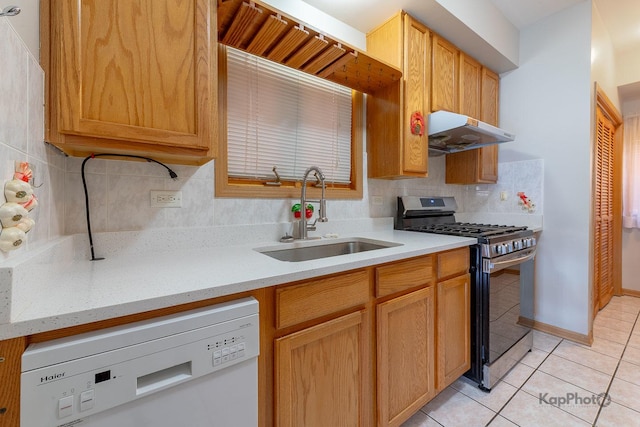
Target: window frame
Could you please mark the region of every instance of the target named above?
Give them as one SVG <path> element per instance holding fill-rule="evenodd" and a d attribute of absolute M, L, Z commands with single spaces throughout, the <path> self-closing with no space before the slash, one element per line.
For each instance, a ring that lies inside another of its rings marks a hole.
<path fill-rule="evenodd" d="M 227 65 L 226 46 L 218 44 L 218 94 L 219 98 L 218 119 L 218 154 L 215 161 L 215 197 L 246 198 L 272 198 L 287 199 L 300 197 L 302 182 L 302 175 L 295 181 L 287 181 L 283 180 L 280 186 L 267 185 L 261 180 L 230 178 L 228 174 L 227 133 Z M 363 199 L 363 154 L 364 102 L 362 92 L 352 91 L 351 161 L 351 184 L 340 184 L 328 183 L 326 187 L 326 199 Z M 320 188 L 309 187 L 307 191 L 309 198 L 320 198 Z"/>

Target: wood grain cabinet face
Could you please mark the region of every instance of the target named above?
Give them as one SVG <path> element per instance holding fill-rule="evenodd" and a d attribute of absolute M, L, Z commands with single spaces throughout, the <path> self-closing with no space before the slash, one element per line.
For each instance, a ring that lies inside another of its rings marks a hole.
<path fill-rule="evenodd" d="M 77 1 L 66 0 L 41 4 L 41 12 L 47 21 L 42 36 L 43 46 L 49 46 L 42 62 L 47 76 L 46 138 L 73 156 L 94 151 L 157 156 L 179 163 L 203 163 L 213 156 L 216 132 L 217 84 L 216 61 L 217 49 L 211 49 L 216 22 L 215 16 L 216 4 L 208 0 L 193 0 L 179 3 L 169 0 L 144 0 L 136 2 L 121 2 L 113 0 L 97 0 Z"/>
<path fill-rule="evenodd" d="M 470 368 L 470 274 L 466 274 L 438 283 L 437 288 L 437 338 L 438 360 L 438 391 L 442 390 L 452 383 Z"/>
<path fill-rule="evenodd" d="M 370 332 L 366 325 L 364 312 L 358 311 L 277 339 L 275 343 L 275 351 L 276 427 L 296 427 L 357 426 L 368 427 L 365 422 L 366 414 L 365 393 L 371 392 L 366 388 L 368 372 L 368 357 L 367 336 Z"/>
<path fill-rule="evenodd" d="M 377 382 L 378 426 L 399 426 L 434 396 L 436 391 L 435 362 L 435 304 L 434 287 L 427 287 L 377 305 Z"/>
<path fill-rule="evenodd" d="M 472 58 L 463 52 L 460 52 L 459 92 L 459 99 L 460 113 L 476 118 L 480 118 L 481 104 L 481 87 L 482 65 Z"/>
<path fill-rule="evenodd" d="M 445 182 L 451 184 L 497 183 L 498 177 L 498 145 L 493 145 L 477 149 L 450 154 L 446 158 L 446 169 Z M 479 97 L 478 101 L 479 115 L 471 117 L 479 117 L 482 121 L 498 127 L 499 75 L 481 66 L 478 83 Z M 469 79 L 475 74 L 469 60 L 465 59 L 464 62 L 469 69 L 466 73 L 468 78 L 463 78 L 461 74 L 460 82 L 466 81 L 465 86 L 471 86 Z M 460 102 L 469 107 L 469 112 L 473 110 L 472 105 L 477 105 L 465 99 Z M 464 93 L 472 93 L 472 90 L 468 87 Z M 462 114 L 469 114 L 465 110 Z M 461 73 L 463 68 L 461 64 Z"/>
<path fill-rule="evenodd" d="M 426 128 L 423 135 L 412 132 L 411 115 L 417 111 L 425 117 L 425 128 L 430 99 L 429 95 L 430 69 L 429 61 L 431 48 L 429 29 L 402 11 L 367 35 L 367 52 L 402 68 L 403 78 L 398 84 L 385 88 L 367 97 L 367 134 L 368 142 L 369 178 L 426 177 L 428 172 L 428 144 Z"/>
<path fill-rule="evenodd" d="M 458 80 L 459 64 L 459 50 L 452 44 L 443 38 L 434 34 L 432 42 L 432 59 L 431 92 L 431 111 L 435 111 L 444 110 L 454 112 L 459 112 L 459 84 Z"/>

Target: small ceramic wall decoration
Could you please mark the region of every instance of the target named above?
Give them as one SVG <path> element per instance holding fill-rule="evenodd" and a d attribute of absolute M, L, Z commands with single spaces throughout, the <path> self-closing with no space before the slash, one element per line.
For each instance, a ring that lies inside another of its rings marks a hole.
<path fill-rule="evenodd" d="M 425 122 L 424 117 L 421 112 L 417 111 L 411 114 L 410 123 L 411 133 L 414 135 L 423 136 L 425 129 Z"/>
<path fill-rule="evenodd" d="M 300 219 L 301 217 L 301 206 L 298 202 L 292 206 L 291 210 L 293 214 L 295 219 Z M 308 219 L 312 218 L 314 210 L 314 209 L 313 205 L 309 204 L 308 204 L 305 209 L 305 218 Z"/>
<path fill-rule="evenodd" d="M 14 179 L 18 179 L 26 182 L 30 182 L 33 176 L 32 170 L 31 170 L 28 162 L 15 162 L 15 168 Z"/>
<path fill-rule="evenodd" d="M 13 180 L 6 182 L 4 191 L 7 202 L 24 203 L 30 200 L 33 193 L 33 189 L 29 183 L 18 179 L 13 179 Z"/>
<path fill-rule="evenodd" d="M 21 247 L 25 241 L 26 233 L 32 229 L 35 224 L 34 220 L 28 217 L 29 212 L 33 210 L 37 205 L 37 200 L 30 182 L 34 176 L 28 162 L 22 162 L 16 161 L 14 171 L 13 179 L 5 182 L 4 189 L 4 197 L 7 202 L 0 205 L 0 250 L 7 252 Z"/>
<path fill-rule="evenodd" d="M 519 204 L 521 205 L 523 210 L 527 210 L 530 214 L 531 213 L 535 211 L 535 204 L 526 196 L 524 192 L 519 192 L 516 194 L 520 197 Z"/>
<path fill-rule="evenodd" d="M 28 215 L 28 211 L 24 207 L 17 203 L 13 202 L 8 202 L 0 206 L 0 223 L 3 228 L 15 227 L 20 221 Z"/>
<path fill-rule="evenodd" d="M 0 250 L 5 251 L 10 251 L 19 248 L 25 241 L 26 236 L 24 231 L 23 231 L 17 227 L 11 227 L 5 228 L 3 227 L 0 231 Z"/>

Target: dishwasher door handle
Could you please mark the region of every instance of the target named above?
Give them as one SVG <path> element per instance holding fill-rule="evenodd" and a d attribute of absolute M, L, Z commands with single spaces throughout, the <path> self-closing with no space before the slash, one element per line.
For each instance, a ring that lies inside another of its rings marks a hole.
<path fill-rule="evenodd" d="M 138 377 L 136 381 L 136 395 L 139 396 L 163 389 L 174 384 L 189 380 L 192 376 L 192 362 L 190 361 L 176 365 L 163 369 Z"/>

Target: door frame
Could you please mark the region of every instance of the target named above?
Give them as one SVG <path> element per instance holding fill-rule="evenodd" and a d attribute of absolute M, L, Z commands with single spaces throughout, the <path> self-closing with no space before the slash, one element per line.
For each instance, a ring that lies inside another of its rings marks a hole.
<path fill-rule="evenodd" d="M 595 82 L 595 89 L 594 127 L 598 124 L 595 118 L 598 107 L 602 112 L 613 124 L 615 128 L 613 158 L 613 211 L 612 234 L 613 290 L 614 295 L 622 295 L 622 169 L 623 165 L 622 158 L 623 136 L 622 128 L 623 118 L 617 108 L 611 101 L 604 90 Z M 592 277 L 591 302 L 591 307 L 595 308 L 595 300 L 597 296 L 596 282 L 595 277 Z M 594 134 L 593 152 L 592 155 L 593 160 L 592 167 L 596 168 L 596 135 Z M 592 218 L 595 218 L 595 206 L 592 202 Z M 594 310 L 591 319 L 595 318 L 598 310 Z M 592 235 L 592 248 L 594 247 L 595 235 Z M 592 261 L 591 266 L 591 274 L 593 275 L 594 266 Z M 595 183 L 592 191 L 595 191 Z M 593 174 L 595 181 L 595 170 Z M 593 254 L 594 259 L 596 254 Z"/>

